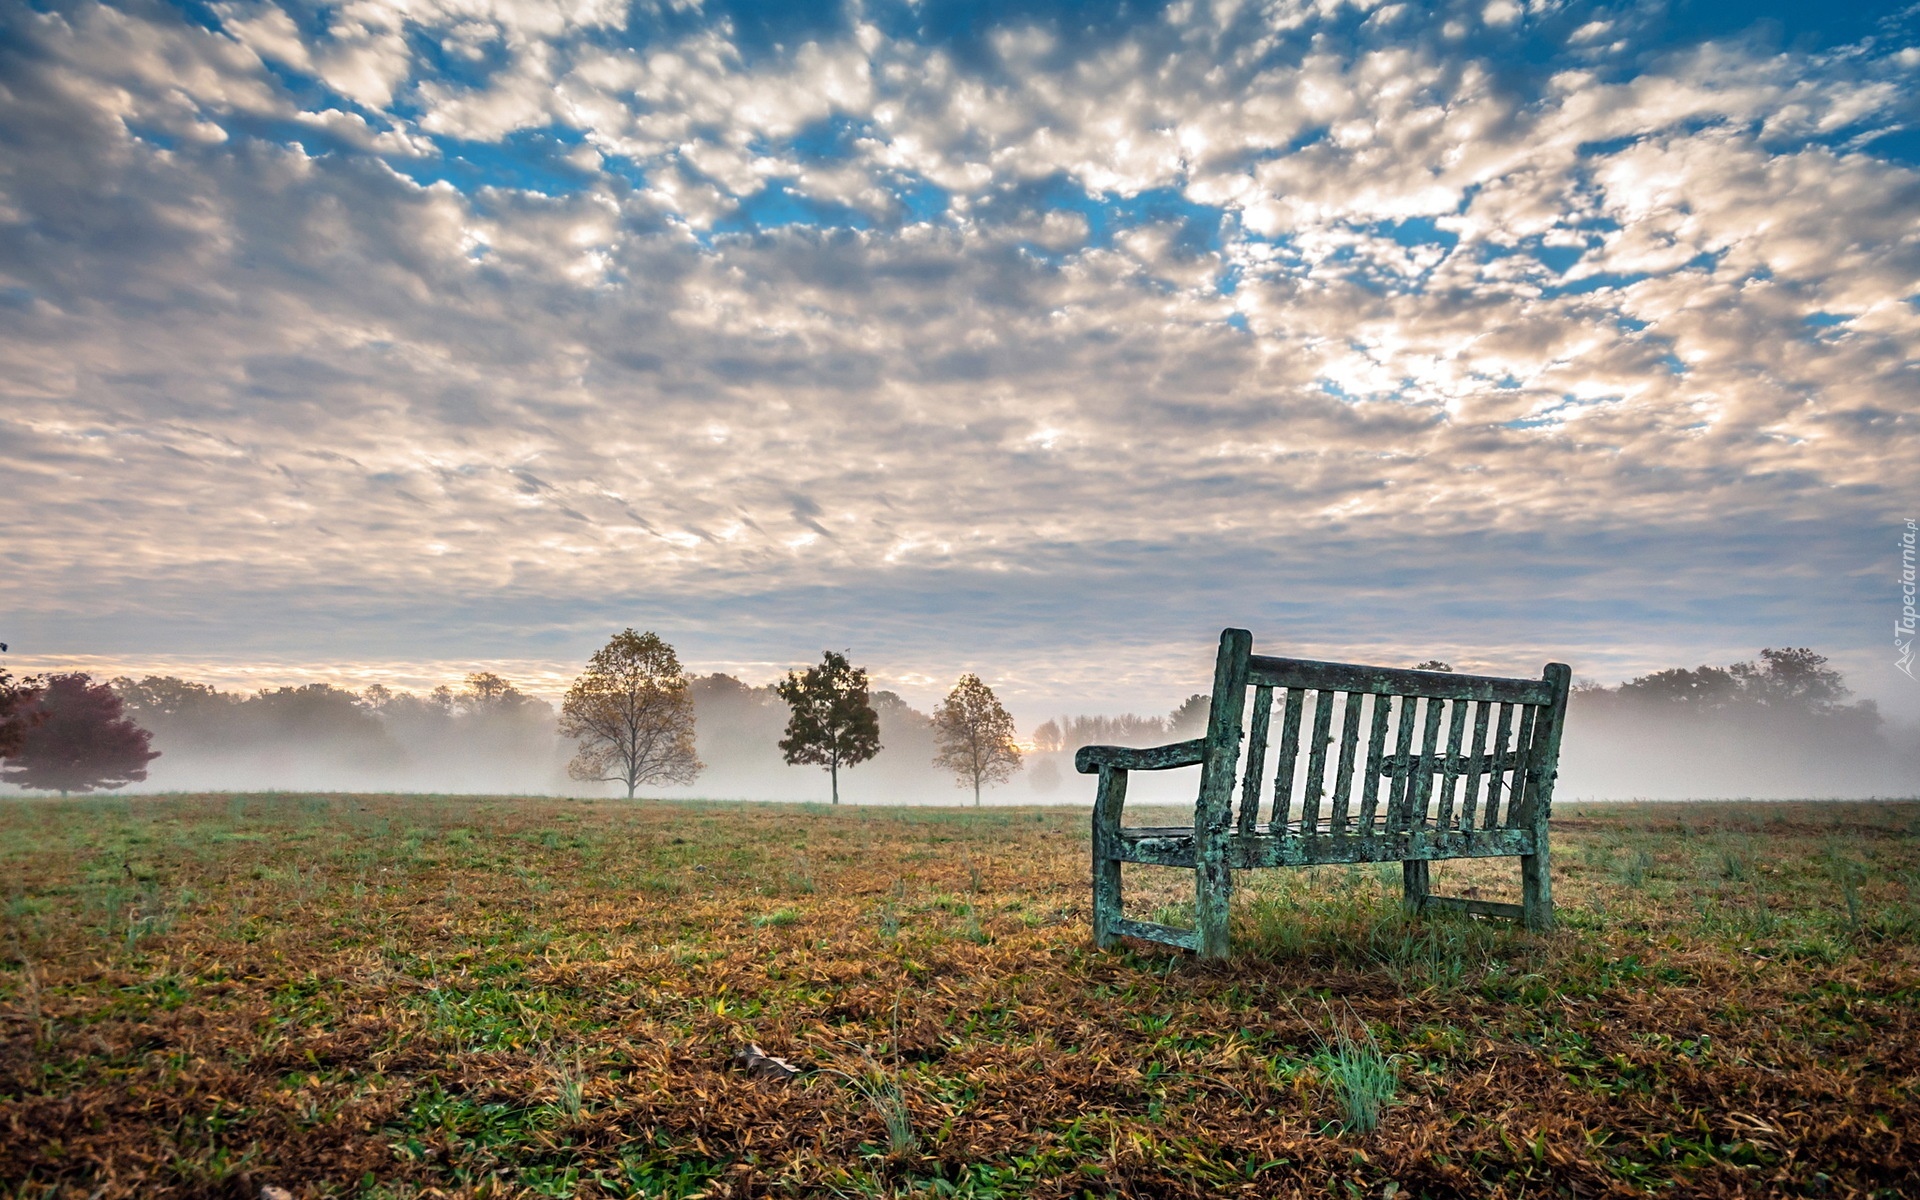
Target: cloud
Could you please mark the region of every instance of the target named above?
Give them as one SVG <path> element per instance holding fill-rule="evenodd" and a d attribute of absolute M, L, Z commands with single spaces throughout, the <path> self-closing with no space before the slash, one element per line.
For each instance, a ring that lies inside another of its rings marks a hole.
<path fill-rule="evenodd" d="M 1597 676 L 1811 640 L 1866 671 L 1882 622 L 1870 567 L 1915 456 L 1914 371 L 1920 356 L 1920 174 L 1866 134 L 1912 121 L 1910 35 L 1780 53 L 1736 39 L 1660 44 L 1632 10 L 1461 6 L 1459 36 L 1412 10 L 1180 5 L 1088 31 L 1062 16 L 947 36 L 906 8 L 779 28 L 642 5 L 256 6 L 190 16 L 96 6 L 8 16 L 0 117 L 0 475 L 8 529 L 0 603 L 39 645 L 80 652 L 275 656 L 580 658 L 611 621 L 675 629 L 710 658 L 784 660 L 862 636 L 905 677 L 997 666 L 1040 699 L 1100 689 L 1177 701 L 1220 624 L 1250 623 L 1265 641 L 1395 661 L 1470 650 L 1514 668 L 1559 653 Z"/>

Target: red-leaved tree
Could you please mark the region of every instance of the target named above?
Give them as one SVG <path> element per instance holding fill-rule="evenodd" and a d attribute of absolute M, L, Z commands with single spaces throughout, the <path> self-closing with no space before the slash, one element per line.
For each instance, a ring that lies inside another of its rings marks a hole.
<path fill-rule="evenodd" d="M 36 704 L 39 720 L 26 729 L 21 746 L 7 756 L 0 770 L 0 781 L 31 789 L 86 793 L 98 789 L 116 789 L 147 778 L 146 764 L 159 755 L 150 748 L 151 734 L 124 716 L 122 701 L 107 684 L 96 684 L 83 672 L 48 677 Z"/>
<path fill-rule="evenodd" d="M 37 703 L 41 692 L 40 681 L 32 677 L 16 681 L 10 672 L 0 669 L 0 761 L 15 753 L 23 746 L 28 729 L 39 722 L 41 716 Z"/>

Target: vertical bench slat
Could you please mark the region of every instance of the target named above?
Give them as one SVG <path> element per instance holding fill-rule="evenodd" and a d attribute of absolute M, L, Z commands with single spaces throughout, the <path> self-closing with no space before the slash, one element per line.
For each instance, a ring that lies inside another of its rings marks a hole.
<path fill-rule="evenodd" d="M 1269 825 L 1275 829 L 1283 828 L 1289 819 L 1294 771 L 1297 760 L 1304 691 L 1297 688 L 1288 688 L 1283 713 L 1281 739 Z"/>
<path fill-rule="evenodd" d="M 1331 741 L 1329 730 L 1333 707 L 1333 691 L 1319 690 L 1315 694 L 1315 711 L 1311 744 L 1308 755 L 1308 768 L 1302 803 L 1301 831 L 1311 835 L 1317 832 L 1324 786 L 1327 748 Z"/>
<path fill-rule="evenodd" d="M 1371 834 L 1377 818 L 1380 776 L 1390 712 L 1390 698 L 1383 695 L 1373 695 L 1371 705 L 1372 718 L 1367 757 L 1363 770 L 1362 785 L 1362 808 L 1360 820 L 1361 831 Z"/>
<path fill-rule="evenodd" d="M 1353 769 L 1356 757 L 1363 693 L 1347 693 L 1341 729 L 1341 747 L 1337 766 L 1330 824 L 1334 834 L 1345 834 L 1348 830 L 1350 801 Z"/>
<path fill-rule="evenodd" d="M 1243 783 L 1243 791 L 1237 829 L 1242 835 L 1252 836 L 1256 822 L 1265 767 L 1272 700 L 1272 687 L 1256 686 L 1255 696 Z"/>
<path fill-rule="evenodd" d="M 1525 704 L 1522 709 L 1516 740 L 1513 779 L 1509 789 L 1509 802 L 1503 825 L 1510 827 L 1520 827 L 1526 823 L 1527 792 L 1531 781 L 1530 767 L 1533 750 L 1532 742 L 1539 707 Z"/>
<path fill-rule="evenodd" d="M 1519 818 L 1524 802 L 1524 792 L 1526 785 L 1526 757 L 1529 749 L 1536 708 L 1530 705 L 1520 705 L 1517 716 L 1515 737 L 1512 755 L 1513 765 L 1507 791 L 1507 803 L 1499 823 L 1503 827 L 1511 827 L 1514 821 Z"/>
<path fill-rule="evenodd" d="M 1470 830 L 1474 827 L 1477 810 L 1478 793 L 1484 768 L 1483 760 L 1488 729 L 1490 710 L 1488 702 L 1478 700 L 1475 704 L 1475 715 L 1471 745 L 1467 752 L 1468 758 L 1465 792 L 1462 811 L 1461 828 Z"/>
<path fill-rule="evenodd" d="M 1480 823 L 1481 828 L 1498 828 L 1503 778 L 1501 760 L 1506 753 L 1514 706 L 1503 701 L 1499 707 L 1496 733 L 1490 754 L 1486 804 Z"/>
<path fill-rule="evenodd" d="M 1451 702 L 1449 733 L 1445 751 L 1443 780 L 1438 805 L 1439 810 L 1438 825 L 1442 828 L 1454 827 L 1455 792 L 1461 773 L 1460 757 L 1468 702 L 1456 699 Z"/>
<path fill-rule="evenodd" d="M 1409 805 L 1409 828 L 1422 828 L 1430 824 L 1430 808 L 1436 764 L 1436 747 L 1445 704 L 1443 700 L 1428 698 L 1425 702 L 1425 718 L 1421 750 Z"/>
<path fill-rule="evenodd" d="M 1399 715 L 1393 760 L 1397 768 L 1389 797 L 1387 827 L 1390 832 L 1399 832 L 1407 829 L 1408 808 L 1414 764 L 1413 746 L 1415 735 L 1415 719 L 1418 706 L 1418 698 L 1402 695 L 1399 699 Z"/>

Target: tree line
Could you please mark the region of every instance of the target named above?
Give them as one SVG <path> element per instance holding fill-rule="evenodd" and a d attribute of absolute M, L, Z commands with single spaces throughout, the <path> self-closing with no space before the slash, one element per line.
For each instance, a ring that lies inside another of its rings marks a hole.
<path fill-rule="evenodd" d="M 728 795 L 752 761 L 820 767 L 838 804 L 845 772 L 885 758 L 867 787 L 919 786 L 916 771 L 940 771 L 976 796 L 1024 771 L 1036 793 L 1060 788 L 1075 748 L 1089 744 L 1149 745 L 1199 736 L 1207 723 L 1208 697 L 1194 694 L 1168 715 L 1060 716 L 1043 721 L 1023 746 L 1002 703 L 977 675 L 962 675 L 931 715 L 916 711 L 895 693 L 871 688 L 867 671 L 838 651 L 762 687 L 724 675 L 690 676 L 664 639 L 628 629 L 597 651 L 556 709 L 490 671 L 418 695 L 375 684 L 358 693 L 323 683 L 236 694 L 172 677 L 96 679 L 74 672 L 20 680 L 0 669 L 0 783 L 72 794 L 145 782 L 149 764 L 162 754 L 252 753 L 259 772 L 292 787 L 288 762 L 329 760 L 375 772 L 411 763 L 431 789 L 520 790 L 530 777 L 613 783 L 626 789 L 683 787 L 708 776 Z M 1842 675 L 1822 656 L 1806 648 L 1767 649 L 1748 662 L 1655 671 L 1612 687 L 1575 686 L 1568 768 L 1577 776 L 1620 780 L 1613 792 L 1653 795 L 1660 785 L 1725 795 L 1741 788 L 1739 771 L 1797 770 L 1809 790 L 1826 780 L 1854 780 L 1854 790 L 1881 790 L 1873 779 L 1897 779 L 1912 755 L 1888 744 L 1874 704 L 1853 700 Z M 702 753 L 723 765 L 715 777 L 701 760 Z M 1451 670 L 1446 662 L 1427 660 L 1420 669 Z"/>
<path fill-rule="evenodd" d="M 778 698 L 787 713 L 776 747 L 785 764 L 819 766 L 827 773 L 830 799 L 839 804 L 841 774 L 881 754 L 881 713 L 899 731 L 903 749 L 975 793 L 1009 780 L 1024 764 L 1012 718 L 987 684 L 974 674 L 963 675 L 930 717 L 917 713 L 895 693 L 871 690 L 867 671 L 829 650 L 818 664 L 760 690 L 723 674 L 696 678 L 683 669 L 672 646 L 654 634 L 626 629 L 597 651 L 567 692 L 559 711 L 491 671 L 469 674 L 459 688 L 441 686 L 422 696 L 375 683 L 359 693 L 324 683 L 233 693 L 168 675 L 98 681 L 80 672 L 20 680 L 0 670 L 0 782 L 69 794 L 116 789 L 146 780 L 156 730 L 166 746 L 200 754 L 287 745 L 312 746 L 369 770 L 402 765 L 404 745 L 448 761 L 491 755 L 497 760 L 539 760 L 556 731 L 571 752 L 564 771 L 573 780 L 621 785 L 631 798 L 640 788 L 685 786 L 704 772 L 695 744 L 695 697 L 721 721 L 716 744 L 731 755 L 747 750 L 739 735 L 753 731 L 766 692 Z"/>

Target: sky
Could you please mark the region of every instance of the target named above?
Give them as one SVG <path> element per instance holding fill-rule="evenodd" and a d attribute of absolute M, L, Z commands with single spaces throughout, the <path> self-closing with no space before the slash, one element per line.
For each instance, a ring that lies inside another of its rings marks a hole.
<path fill-rule="evenodd" d="M 1920 686 L 1895 669 L 1901 534 L 1920 502 L 1920 5 L 1637 3 L 702 3 L 697 0 L 357 0 L 336 4 L 0 4 L 0 633 L 9 669 L 181 674 L 239 688 L 315 680 L 425 687 L 489 667 L 551 695 L 620 627 L 658 630 L 691 668 L 762 680 L 838 648 L 924 708 L 963 670 L 981 673 L 1027 726 L 1059 711 L 1163 711 L 1206 684 L 1219 629 L 1245 626 L 1261 652 L 1531 674 L 1552 658 L 1599 682 L 1802 644 L 1825 652 L 1895 719 L 1920 720 Z"/>

